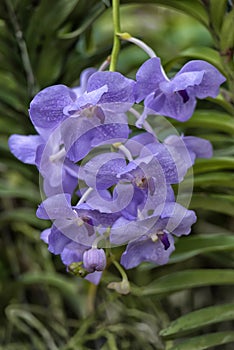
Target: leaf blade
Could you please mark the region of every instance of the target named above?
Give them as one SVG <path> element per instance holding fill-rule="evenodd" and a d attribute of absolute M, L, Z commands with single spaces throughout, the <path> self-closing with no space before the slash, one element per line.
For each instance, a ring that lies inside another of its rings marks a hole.
<path fill-rule="evenodd" d="M 193 269 L 189 270 L 181 271 L 169 274 L 162 277 L 158 278 L 148 285 L 141 287 L 136 287 L 132 288 L 132 292 L 138 296 L 161 295 L 167 295 L 178 291 L 192 288 L 203 287 L 213 285 L 230 285 L 234 284 L 234 271 L 231 269 Z"/>
<path fill-rule="evenodd" d="M 222 305 L 212 306 L 204 308 L 191 312 L 180 317 L 174 321 L 170 323 L 168 327 L 164 329 L 160 332 L 160 335 L 167 339 L 169 339 L 182 336 L 189 333 L 189 332 L 194 331 L 210 324 L 217 323 L 234 319 L 234 303 L 227 303 L 229 304 Z"/>
<path fill-rule="evenodd" d="M 212 333 L 192 338 L 182 343 L 172 347 L 168 350 L 204 350 L 209 348 L 212 346 L 214 346 L 229 343 L 234 341 L 234 332 L 229 331 L 223 332 Z"/>

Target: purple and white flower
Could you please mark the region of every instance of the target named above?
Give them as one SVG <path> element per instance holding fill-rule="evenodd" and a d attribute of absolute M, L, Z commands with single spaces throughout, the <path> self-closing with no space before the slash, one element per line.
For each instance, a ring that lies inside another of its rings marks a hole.
<path fill-rule="evenodd" d="M 138 120 L 138 125 L 141 125 L 148 113 L 155 113 L 176 119 L 183 122 L 189 119 L 193 114 L 196 104 L 196 98 L 203 99 L 207 97 L 211 97 L 215 98 L 218 95 L 220 86 L 226 79 L 216 68 L 207 62 L 200 60 L 196 60 L 186 63 L 182 69 L 171 79 L 166 76 L 161 65 L 161 61 L 157 56 L 146 61 L 139 69 L 136 75 L 135 95 L 137 103 L 143 100 L 146 108 L 145 112 L 140 120 Z"/>

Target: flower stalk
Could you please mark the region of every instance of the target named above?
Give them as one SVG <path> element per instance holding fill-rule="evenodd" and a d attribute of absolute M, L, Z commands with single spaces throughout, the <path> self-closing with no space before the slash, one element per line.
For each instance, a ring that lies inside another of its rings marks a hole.
<path fill-rule="evenodd" d="M 114 34 L 113 46 L 111 56 L 110 68 L 108 69 L 111 71 L 115 71 L 116 69 L 117 62 L 120 48 L 120 39 L 118 33 L 122 32 L 121 31 L 120 26 L 120 19 L 119 6 L 120 8 L 119 0 L 113 0 L 112 3 L 113 22 Z"/>
<path fill-rule="evenodd" d="M 119 31 L 118 36 L 123 40 L 125 40 L 134 44 L 140 48 L 144 51 L 146 52 L 146 53 L 150 58 L 157 57 L 156 53 L 145 43 L 141 40 L 137 38 L 133 37 L 128 33 L 124 32 L 125 33 L 120 33 Z"/>

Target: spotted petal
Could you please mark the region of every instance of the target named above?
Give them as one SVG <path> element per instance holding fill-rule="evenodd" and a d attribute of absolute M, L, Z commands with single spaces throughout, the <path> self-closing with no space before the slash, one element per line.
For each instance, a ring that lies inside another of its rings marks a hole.
<path fill-rule="evenodd" d="M 76 95 L 71 89 L 64 85 L 55 85 L 44 89 L 37 94 L 31 102 L 29 112 L 32 122 L 35 126 L 47 129 L 51 129 L 55 127 L 61 123 L 66 117 L 63 113 L 64 107 L 72 103 L 76 99 Z"/>
<path fill-rule="evenodd" d="M 152 241 L 152 239 L 145 236 L 138 239 L 128 244 L 126 251 L 123 254 L 121 258 L 121 263 L 126 269 L 130 269 L 135 267 L 141 263 L 145 261 L 154 263 L 160 265 L 166 264 L 168 262 L 170 255 L 175 249 L 174 244 L 174 240 L 171 234 L 167 234 L 168 241 L 170 246 L 166 249 L 162 241 L 159 239 L 155 242 Z"/>

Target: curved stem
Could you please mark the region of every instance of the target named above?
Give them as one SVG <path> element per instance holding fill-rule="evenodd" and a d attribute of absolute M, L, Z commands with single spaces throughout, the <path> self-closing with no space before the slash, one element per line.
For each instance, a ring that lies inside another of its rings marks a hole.
<path fill-rule="evenodd" d="M 111 56 L 110 68 L 108 69 L 111 71 L 115 71 L 116 69 L 117 62 L 120 48 L 120 39 L 118 35 L 117 34 L 121 31 L 120 28 L 120 23 L 119 4 L 120 6 L 119 0 L 113 0 L 112 3 L 113 22 L 114 32 L 114 38 L 112 51 Z"/>
<path fill-rule="evenodd" d="M 133 158 L 131 153 L 125 146 L 118 142 L 111 145 L 116 148 L 121 150 L 128 160 L 130 163 L 133 159 Z"/>
<path fill-rule="evenodd" d="M 79 200 L 77 204 L 77 206 L 85 202 L 89 195 L 93 190 L 92 186 L 91 188 L 90 186 L 84 193 L 80 199 Z"/>
<path fill-rule="evenodd" d="M 112 262 L 120 273 L 122 278 L 123 279 L 121 280 L 128 281 L 128 278 L 126 272 L 124 270 L 116 260 L 112 260 Z"/>
<path fill-rule="evenodd" d="M 130 42 L 141 48 L 141 49 L 147 53 L 150 58 L 152 58 L 157 57 L 156 53 L 145 43 L 141 40 L 137 38 L 133 37 L 128 33 L 119 33 L 119 35 L 121 38 L 122 39 Z"/>
<path fill-rule="evenodd" d="M 105 70 L 110 64 L 111 58 L 109 55 L 106 59 L 101 65 L 98 70 L 99 71 L 105 71 Z"/>

